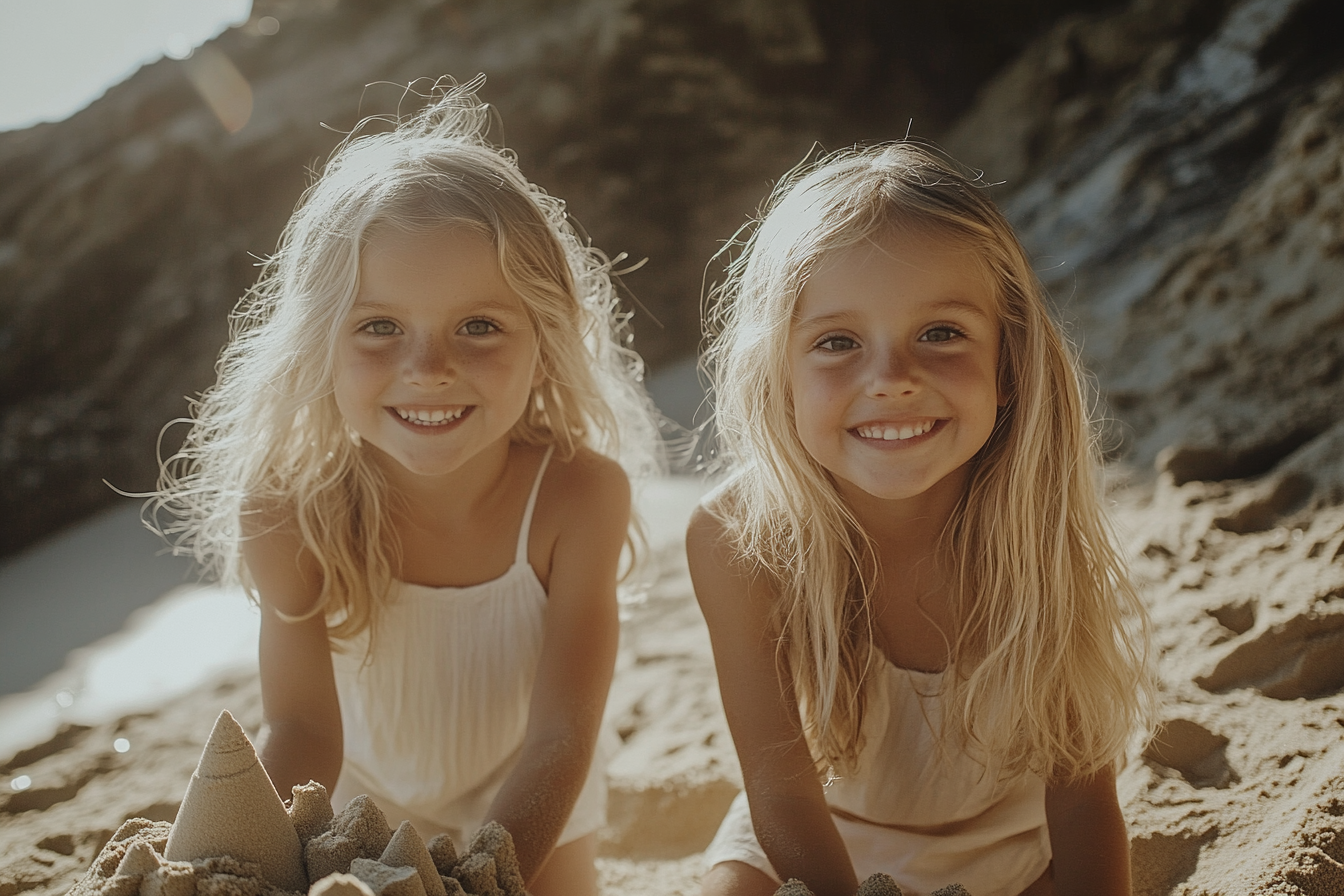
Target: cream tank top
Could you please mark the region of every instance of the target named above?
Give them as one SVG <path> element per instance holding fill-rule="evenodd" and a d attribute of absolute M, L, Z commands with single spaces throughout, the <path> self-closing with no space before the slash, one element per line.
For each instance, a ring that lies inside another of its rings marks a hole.
<path fill-rule="evenodd" d="M 898 879 L 902 886 L 924 894 L 955 880 L 975 894 L 1017 894 L 1043 872 L 1051 857 L 1044 807 L 1045 781 L 1030 773 L 1005 778 L 999 761 L 972 746 L 966 749 L 941 741 L 943 724 L 942 673 L 926 673 L 883 664 L 870 699 L 857 775 L 835 779 L 826 788 L 826 797 L 861 879 L 876 870 L 901 869 Z"/>
<path fill-rule="evenodd" d="M 366 658 L 368 632 L 351 639 L 340 652 L 333 652 L 333 669 L 341 710 L 344 739 L 344 762 L 338 791 L 372 792 L 381 804 L 389 800 L 422 826 L 458 832 L 474 830 L 516 761 L 527 726 L 530 699 L 543 640 L 547 594 L 527 559 L 530 526 L 539 488 L 554 449 L 548 449 L 538 471 L 523 515 L 513 564 L 501 577 L 465 587 L 434 587 L 394 581 L 387 606 L 380 607 L 373 653 Z"/>

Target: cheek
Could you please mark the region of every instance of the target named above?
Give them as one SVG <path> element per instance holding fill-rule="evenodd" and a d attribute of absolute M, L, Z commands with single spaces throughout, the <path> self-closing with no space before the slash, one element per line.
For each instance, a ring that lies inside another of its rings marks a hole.
<path fill-rule="evenodd" d="M 792 377 L 790 388 L 795 429 L 804 448 L 814 457 L 825 442 L 827 433 L 835 429 L 839 405 L 834 399 L 834 387 L 826 377 L 818 375 L 816 371 L 809 371 L 807 376 Z"/>

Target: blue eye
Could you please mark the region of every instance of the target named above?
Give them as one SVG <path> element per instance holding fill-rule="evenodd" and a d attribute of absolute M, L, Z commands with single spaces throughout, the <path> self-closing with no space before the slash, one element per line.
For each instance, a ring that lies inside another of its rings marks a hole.
<path fill-rule="evenodd" d="M 920 336 L 921 341 L 938 343 L 943 342 L 948 342 L 966 335 L 963 332 L 951 326 L 937 326 L 931 328 Z"/>
<path fill-rule="evenodd" d="M 390 336 L 395 335 L 400 331 L 394 321 L 383 319 L 366 322 L 361 328 L 365 332 L 378 336 Z"/>
<path fill-rule="evenodd" d="M 831 334 L 824 337 L 815 343 L 814 347 L 825 352 L 840 352 L 856 348 L 858 344 L 855 340 L 847 336 Z"/>
<path fill-rule="evenodd" d="M 474 319 L 463 325 L 460 332 L 469 336 L 485 336 L 498 331 L 499 327 L 492 321 L 485 319 Z"/>

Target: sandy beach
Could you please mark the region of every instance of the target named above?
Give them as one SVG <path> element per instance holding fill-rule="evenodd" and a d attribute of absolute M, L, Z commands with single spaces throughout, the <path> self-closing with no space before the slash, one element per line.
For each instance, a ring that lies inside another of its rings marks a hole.
<path fill-rule="evenodd" d="M 1151 744 L 1136 743 L 1119 785 L 1133 850 L 1136 895 L 1273 894 L 1338 895 L 1344 888 L 1344 672 L 1344 508 L 1330 508 L 1261 528 L 1248 525 L 1274 491 L 1266 482 L 1174 485 L 1169 476 L 1116 487 L 1111 493 L 1117 524 L 1152 612 L 1165 727 Z M 171 822 L 217 715 L 226 708 L 254 736 L 260 723 L 259 691 L 248 642 L 255 613 L 238 594 L 201 589 L 174 592 L 135 619 L 125 632 L 80 655 L 78 664 L 32 693 L 55 723 L 50 731 L 15 712 L 15 697 L 0 703 L 0 729 L 13 744 L 18 724 L 33 734 L 0 767 L 0 895 L 54 896 L 69 890 L 122 821 L 133 816 Z M 686 477 L 653 484 L 642 499 L 654 557 L 648 587 L 624 596 L 623 637 L 607 716 L 623 741 L 610 769 L 609 823 L 602 835 L 600 873 L 605 894 L 694 894 L 703 871 L 701 854 L 741 782 L 720 703 L 706 631 L 690 587 L 679 532 L 705 485 Z M 178 688 L 135 695 L 133 668 L 148 656 L 161 668 L 178 663 Z M 193 651 L 165 652 L 171 643 L 190 644 L 200 618 L 227 648 L 184 661 Z M 122 675 L 134 704 L 103 698 L 100 719 L 91 699 Z M 86 688 L 68 709 L 56 705 L 52 686 Z"/>

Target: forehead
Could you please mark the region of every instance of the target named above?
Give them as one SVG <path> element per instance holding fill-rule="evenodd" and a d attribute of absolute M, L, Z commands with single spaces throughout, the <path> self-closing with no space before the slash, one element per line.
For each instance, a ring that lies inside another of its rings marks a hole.
<path fill-rule="evenodd" d="M 505 279 L 493 241 L 473 228 L 452 226 L 426 231 L 405 231 L 393 228 L 381 228 L 367 236 L 360 254 L 360 283 L 356 300 L 358 304 L 381 303 L 432 298 L 448 301 L 483 301 L 522 308 L 522 300 Z"/>
<path fill-rule="evenodd" d="M 793 308 L 795 321 L 820 313 L 841 312 L 851 307 L 872 305 L 879 308 L 954 307 L 994 319 L 998 312 L 998 289 L 983 252 L 963 238 L 934 232 L 902 229 L 887 231 L 820 255 Z"/>

